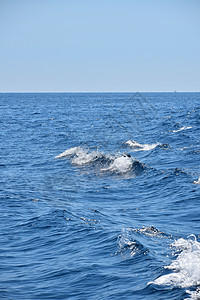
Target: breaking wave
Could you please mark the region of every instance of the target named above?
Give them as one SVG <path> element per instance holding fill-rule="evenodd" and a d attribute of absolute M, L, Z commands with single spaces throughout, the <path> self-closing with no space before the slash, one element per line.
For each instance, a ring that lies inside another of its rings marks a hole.
<path fill-rule="evenodd" d="M 81 147 L 75 147 L 68 149 L 65 151 L 54 157 L 57 159 L 58 158 L 64 158 L 69 157 L 78 153 L 82 150 Z"/>
<path fill-rule="evenodd" d="M 134 151 L 148 151 L 153 149 L 160 145 L 160 143 L 150 144 L 139 144 L 138 142 L 130 140 L 129 140 L 124 143 L 128 145 L 132 148 L 133 148 Z"/>
<path fill-rule="evenodd" d="M 136 175 L 137 174 L 145 169 L 145 165 L 137 160 L 135 158 L 128 154 L 121 154 L 121 153 L 114 155 L 107 155 L 97 151 L 94 151 L 90 152 L 86 149 L 79 147 L 76 147 L 68 149 L 67 150 L 56 156 L 55 157 L 56 159 L 65 158 L 69 158 L 71 159 L 71 163 L 78 166 L 83 166 L 89 164 L 91 164 L 90 165 L 94 163 L 94 165 L 99 167 L 101 172 L 122 173 L 120 174 L 125 173 L 133 171 Z"/>
<path fill-rule="evenodd" d="M 149 282 L 149 284 L 153 284 L 161 286 L 168 286 L 184 288 L 189 287 L 196 286 L 200 286 L 200 244 L 193 234 L 186 239 L 181 238 L 177 240 L 173 243 L 171 245 L 175 250 L 173 254 L 176 258 L 170 265 L 165 267 L 164 269 L 173 270 L 173 272 L 159 277 L 155 280 L 153 282 Z"/>
<path fill-rule="evenodd" d="M 144 170 L 145 167 L 144 164 L 133 158 L 128 156 L 126 154 L 118 157 L 114 157 L 112 161 L 108 167 L 100 169 L 102 170 L 100 171 L 107 171 L 117 173 L 126 173 L 132 171 L 133 171 L 136 173 L 140 172 L 140 171 Z"/>
<path fill-rule="evenodd" d="M 56 160 L 58 158 L 72 158 L 72 164 L 80 165 L 84 165 L 103 157 L 103 154 L 102 154 L 97 151 L 88 152 L 86 149 L 82 148 L 79 146 L 80 147 L 75 147 L 68 149 L 62 153 L 57 156 L 55 156 Z"/>

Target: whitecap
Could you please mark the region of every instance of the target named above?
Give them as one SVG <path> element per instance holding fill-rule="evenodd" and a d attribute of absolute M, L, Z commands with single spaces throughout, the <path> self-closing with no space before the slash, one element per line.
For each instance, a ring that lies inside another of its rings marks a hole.
<path fill-rule="evenodd" d="M 90 153 L 87 150 L 83 149 L 79 149 L 81 150 L 77 152 L 75 157 L 72 160 L 72 164 L 80 165 L 84 165 L 96 160 L 100 157 L 102 157 L 102 154 L 96 151 L 94 151 Z"/>
<path fill-rule="evenodd" d="M 109 171 L 114 172 L 125 173 L 131 170 L 133 163 L 133 159 L 130 157 L 126 155 L 122 155 L 122 156 L 117 157 L 113 159 L 113 162 L 106 168 L 104 168 L 100 171 Z"/>
<path fill-rule="evenodd" d="M 81 151 L 81 147 L 75 147 L 68 149 L 65 151 L 54 157 L 57 159 L 58 158 L 62 158 L 69 157 L 76 154 L 80 151 Z"/>
<path fill-rule="evenodd" d="M 187 130 L 193 128 L 190 126 L 187 127 L 185 126 L 182 127 L 176 130 L 171 131 L 175 133 L 177 132 L 184 131 L 182 130 Z"/>
<path fill-rule="evenodd" d="M 91 162 L 102 156 L 102 154 L 96 151 L 89 153 L 86 149 L 82 148 L 79 146 L 80 147 L 75 147 L 68 149 L 62 153 L 57 156 L 54 157 L 57 158 L 63 158 L 72 157 L 72 164 L 81 165 L 83 165 Z"/>
<path fill-rule="evenodd" d="M 138 142 L 130 140 L 129 140 L 124 143 L 128 145 L 133 148 L 134 148 L 134 151 L 147 151 L 151 150 L 155 148 L 159 145 L 160 145 L 160 143 L 148 144 L 139 144 Z"/>
<path fill-rule="evenodd" d="M 193 234 L 186 239 L 181 238 L 175 241 L 171 246 L 175 248 L 174 254 L 176 258 L 169 266 L 165 266 L 165 269 L 173 270 L 173 272 L 159 277 L 152 282 L 147 283 L 150 284 L 155 284 L 155 285 L 179 287 L 183 288 L 188 287 L 196 286 L 200 285 L 200 243 L 196 239 L 196 238 Z"/>
<path fill-rule="evenodd" d="M 197 181 L 194 181 L 194 184 L 200 184 L 200 176 Z"/>
<path fill-rule="evenodd" d="M 93 163 L 100 168 L 100 171 L 108 171 L 116 173 L 126 173 L 132 170 L 133 171 L 137 174 L 138 174 L 144 169 L 144 165 L 137 160 L 132 157 L 128 154 L 107 155 L 97 151 L 94 151 L 90 152 L 86 149 L 79 147 L 75 147 L 73 148 L 67 149 L 66 151 L 55 157 L 56 158 L 68 158 L 68 156 L 71 160 L 71 163 L 80 166 L 88 164 L 93 164 Z"/>

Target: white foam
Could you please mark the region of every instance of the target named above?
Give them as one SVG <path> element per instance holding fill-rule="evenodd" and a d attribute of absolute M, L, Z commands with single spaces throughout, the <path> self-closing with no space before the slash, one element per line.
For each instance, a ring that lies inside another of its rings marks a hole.
<path fill-rule="evenodd" d="M 190 299 L 195 300 L 199 300 L 200 298 L 200 291 L 197 287 L 196 291 L 192 291 L 186 290 L 186 292 L 192 297 L 190 298 L 186 298 L 183 300 L 192 300 Z"/>
<path fill-rule="evenodd" d="M 114 172 L 125 173 L 131 170 L 133 164 L 133 160 L 132 158 L 125 155 L 115 158 L 114 160 L 110 165 L 109 167 L 102 169 L 102 171 L 110 171 Z"/>
<path fill-rule="evenodd" d="M 101 156 L 101 154 L 95 151 L 94 151 L 90 153 L 87 152 L 87 150 L 81 148 L 76 154 L 76 155 L 72 160 L 72 164 L 81 165 L 83 165 L 91 162 L 95 160 L 99 157 Z"/>
<path fill-rule="evenodd" d="M 61 158 L 68 157 L 74 155 L 80 151 L 81 151 L 81 147 L 74 147 L 69 149 L 68 149 L 57 156 L 54 157 L 57 158 Z"/>
<path fill-rule="evenodd" d="M 106 155 L 97 151 L 88 152 L 88 150 L 80 147 L 76 147 L 68 149 L 66 151 L 55 157 L 56 158 L 61 158 L 70 157 L 71 161 L 72 164 L 79 165 L 79 166 L 94 162 L 95 162 L 99 159 L 103 159 L 99 161 L 100 164 L 104 164 L 104 168 L 101 169 L 101 171 L 109 171 L 117 173 L 126 173 L 130 171 L 133 166 L 133 164 L 136 162 L 140 163 L 128 154 L 118 155 Z"/>
<path fill-rule="evenodd" d="M 131 147 L 134 148 L 134 151 L 148 151 L 153 149 L 159 145 L 160 145 L 159 143 L 151 144 L 140 144 L 135 141 L 129 140 L 124 143 L 127 144 Z"/>
<path fill-rule="evenodd" d="M 72 161 L 71 159 L 72 164 L 81 165 L 87 164 L 87 163 L 91 162 L 99 157 L 102 157 L 102 154 L 96 151 L 89 153 L 86 149 L 82 148 L 79 146 L 80 147 L 75 147 L 68 149 L 62 153 L 57 156 L 54 157 L 57 158 L 61 158 L 72 157 Z"/>
<path fill-rule="evenodd" d="M 168 286 L 180 287 L 182 288 L 196 286 L 200 285 L 200 243 L 196 241 L 196 236 L 192 235 L 186 239 L 180 238 L 170 246 L 175 247 L 175 251 L 176 259 L 169 265 L 164 268 L 172 270 L 175 272 L 165 275 L 161 276 L 154 281 L 148 283 L 150 284 L 152 283 L 157 285 Z"/>
<path fill-rule="evenodd" d="M 175 132 L 179 132 L 185 130 L 191 129 L 193 127 L 189 126 L 187 127 L 185 126 L 184 126 L 176 130 L 171 131 L 175 133 Z"/>
<path fill-rule="evenodd" d="M 194 181 L 194 184 L 200 184 L 200 176 L 197 181 Z"/>

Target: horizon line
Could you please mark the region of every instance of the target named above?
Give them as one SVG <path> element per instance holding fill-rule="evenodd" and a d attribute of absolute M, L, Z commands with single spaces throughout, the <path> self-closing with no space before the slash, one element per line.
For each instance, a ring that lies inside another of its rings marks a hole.
<path fill-rule="evenodd" d="M 90 94 L 95 93 L 199 93 L 200 91 L 179 91 L 173 90 L 175 91 L 170 90 L 172 91 L 0 91 L 0 94 L 44 94 L 46 93 L 51 94 L 68 93 L 70 94 L 77 93 L 75 94 L 92 93 Z"/>

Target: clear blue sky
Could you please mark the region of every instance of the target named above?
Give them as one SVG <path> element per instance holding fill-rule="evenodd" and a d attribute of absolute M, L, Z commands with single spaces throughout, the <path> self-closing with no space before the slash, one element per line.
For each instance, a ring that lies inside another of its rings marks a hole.
<path fill-rule="evenodd" d="M 0 0 L 0 92 L 46 92 L 56 92 L 131 91 L 200 91 L 200 0 L 48 0 Z"/>

